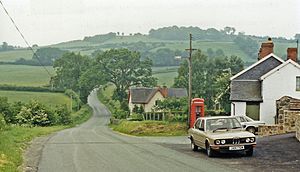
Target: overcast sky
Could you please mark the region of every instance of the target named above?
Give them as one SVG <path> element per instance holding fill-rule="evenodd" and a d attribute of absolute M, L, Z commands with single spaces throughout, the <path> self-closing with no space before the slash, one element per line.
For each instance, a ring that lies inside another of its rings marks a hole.
<path fill-rule="evenodd" d="M 156 28 L 175 25 L 182 26 L 197 26 L 205 29 L 213 27 L 219 29 L 229 26 L 234 27 L 239 31 L 243 31 L 247 34 L 278 36 L 282 36 L 292 38 L 296 33 L 300 33 L 300 0 L 167 0 L 62 0 L 1 0 L 16 22 L 20 29 L 31 44 L 46 45 L 70 40 L 81 39 L 86 36 L 111 32 L 138 33 L 147 33 L 152 28 Z M 25 45 L 23 41 L 4 12 L 0 7 L 0 42 L 4 41 L 14 45 Z"/>

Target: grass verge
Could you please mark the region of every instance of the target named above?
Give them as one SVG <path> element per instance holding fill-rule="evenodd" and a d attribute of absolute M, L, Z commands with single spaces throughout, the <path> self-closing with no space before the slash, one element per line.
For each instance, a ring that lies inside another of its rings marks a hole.
<path fill-rule="evenodd" d="M 186 127 L 185 123 L 176 122 L 156 121 L 129 121 L 123 120 L 117 125 L 110 125 L 111 128 L 116 131 L 127 134 L 137 136 L 178 136 L 185 135 L 187 134 Z"/>
<path fill-rule="evenodd" d="M 27 148 L 29 142 L 36 137 L 52 133 L 64 129 L 69 128 L 82 123 L 89 119 L 91 117 L 92 111 L 89 106 L 85 105 L 77 112 L 72 114 L 71 117 L 73 120 L 73 124 L 65 126 L 38 127 L 32 127 L 32 128 L 16 126 L 9 126 L 4 130 L 0 132 L 0 171 L 7 172 L 13 172 L 18 171 L 18 167 L 23 163 L 22 155 L 23 151 Z"/>

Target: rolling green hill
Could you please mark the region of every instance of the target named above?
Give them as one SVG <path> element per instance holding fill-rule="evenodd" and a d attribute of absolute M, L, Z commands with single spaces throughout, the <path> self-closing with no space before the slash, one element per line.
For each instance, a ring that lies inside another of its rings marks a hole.
<path fill-rule="evenodd" d="M 7 85 L 26 86 L 44 86 L 49 84 L 50 78 L 50 77 L 44 69 L 40 66 L 36 66 L 16 65 L 0 65 L 0 85 L 7 84 Z M 47 67 L 47 68 L 54 76 L 54 71 L 52 67 Z"/>
<path fill-rule="evenodd" d="M 0 97 L 7 97 L 9 102 L 15 102 L 19 101 L 24 102 L 28 102 L 32 100 L 35 100 L 43 104 L 50 105 L 48 106 L 62 105 L 66 105 L 70 108 L 71 103 L 71 99 L 62 93 L 56 93 L 40 92 L 36 92 L 18 91 L 0 91 Z"/>

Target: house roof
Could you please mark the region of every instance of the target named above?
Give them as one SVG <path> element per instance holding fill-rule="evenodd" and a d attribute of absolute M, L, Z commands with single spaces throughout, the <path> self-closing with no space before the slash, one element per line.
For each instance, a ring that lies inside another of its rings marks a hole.
<path fill-rule="evenodd" d="M 262 101 L 261 92 L 261 85 L 260 81 L 256 80 L 233 80 L 232 79 L 231 84 L 230 101 Z"/>
<path fill-rule="evenodd" d="M 167 97 L 176 97 L 174 98 L 186 97 L 187 95 L 187 90 L 183 88 L 168 88 L 168 92 Z"/>
<path fill-rule="evenodd" d="M 272 53 L 268 55 L 250 66 L 243 70 L 237 74 L 230 78 L 230 80 L 239 79 L 246 79 L 248 80 L 258 79 L 263 75 L 271 70 L 276 67 L 285 62 L 283 60 L 274 54 Z"/>
<path fill-rule="evenodd" d="M 158 92 L 164 96 L 164 94 L 160 91 L 162 91 L 161 88 L 154 88 L 136 87 L 132 87 L 134 88 L 130 88 L 130 92 L 131 100 L 132 103 L 145 104 L 149 102 L 154 95 Z M 164 97 L 174 97 L 178 98 L 187 96 L 187 93 L 186 89 L 182 88 L 167 88 L 167 95 Z"/>
<path fill-rule="evenodd" d="M 140 104 L 148 103 L 151 99 L 156 93 L 157 91 L 158 93 L 158 88 L 148 88 L 142 87 L 138 87 L 136 88 L 130 88 L 130 92 L 131 100 L 132 103 L 142 103 Z"/>
<path fill-rule="evenodd" d="M 299 69 L 300 69 L 300 65 L 294 61 L 290 59 L 286 61 L 280 65 L 273 69 L 267 73 L 260 77 L 260 80 L 263 80 L 269 76 L 270 76 L 281 69 L 282 68 L 289 64 L 291 64 L 298 68 Z"/>

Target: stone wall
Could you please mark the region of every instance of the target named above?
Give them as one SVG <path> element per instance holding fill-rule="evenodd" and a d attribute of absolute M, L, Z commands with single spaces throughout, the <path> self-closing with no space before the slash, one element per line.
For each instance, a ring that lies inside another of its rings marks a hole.
<path fill-rule="evenodd" d="M 258 130 L 258 134 L 262 136 L 265 136 L 274 135 L 287 133 L 294 132 L 297 130 L 296 134 L 298 139 L 300 139 L 300 100 L 285 96 L 285 97 L 280 98 L 282 99 L 276 101 L 278 114 L 277 115 L 277 124 L 273 125 L 269 125 L 259 126 Z"/>
<path fill-rule="evenodd" d="M 300 142 L 300 115 L 297 115 L 296 120 L 295 127 L 296 125 L 295 129 L 296 127 L 296 137 Z"/>

